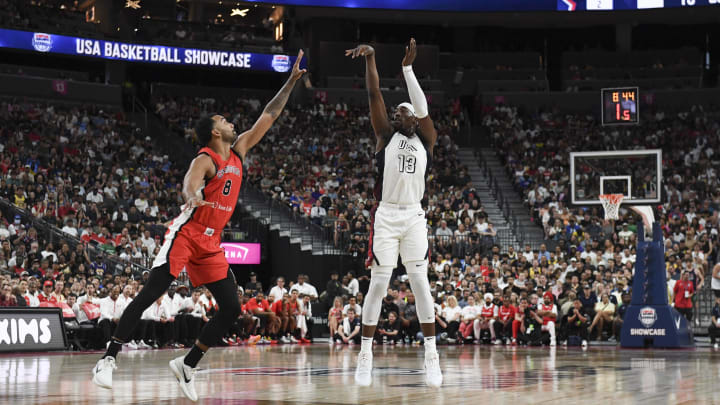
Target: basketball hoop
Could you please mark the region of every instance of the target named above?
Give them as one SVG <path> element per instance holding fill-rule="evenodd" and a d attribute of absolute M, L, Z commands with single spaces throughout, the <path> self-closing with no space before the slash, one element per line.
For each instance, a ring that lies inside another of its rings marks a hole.
<path fill-rule="evenodd" d="M 619 219 L 618 211 L 624 197 L 624 194 L 604 194 L 599 196 L 600 201 L 601 201 L 604 208 L 605 214 L 605 220 L 615 220 Z"/>

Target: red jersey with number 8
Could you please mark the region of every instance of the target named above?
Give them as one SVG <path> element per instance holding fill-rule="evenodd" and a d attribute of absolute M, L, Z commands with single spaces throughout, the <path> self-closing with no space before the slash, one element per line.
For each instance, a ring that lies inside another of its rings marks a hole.
<path fill-rule="evenodd" d="M 206 179 L 206 185 L 201 189 L 202 199 L 213 204 L 197 207 L 191 220 L 206 227 L 211 228 L 220 233 L 230 219 L 236 206 L 241 185 L 243 168 L 241 158 L 232 150 L 229 158 L 226 162 L 210 148 L 204 147 L 197 153 L 208 155 L 212 159 L 216 169 L 216 173 L 210 180 Z"/>
<path fill-rule="evenodd" d="M 153 268 L 168 265 L 170 274 L 176 278 L 185 268 L 193 286 L 197 286 L 214 282 L 225 278 L 231 274 L 224 250 L 220 245 L 221 241 L 222 231 L 231 217 L 237 202 L 242 180 L 242 159 L 233 151 L 226 161 L 208 147 L 200 149 L 198 155 L 206 153 L 212 160 L 216 169 L 215 175 L 209 179 L 205 179 L 205 185 L 200 190 L 202 199 L 210 204 L 192 208 L 184 205 L 180 214 L 170 223 L 160 250 L 153 263 Z"/>

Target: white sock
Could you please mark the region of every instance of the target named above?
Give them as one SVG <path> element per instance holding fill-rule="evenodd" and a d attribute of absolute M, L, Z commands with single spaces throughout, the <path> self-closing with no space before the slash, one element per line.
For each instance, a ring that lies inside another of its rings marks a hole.
<path fill-rule="evenodd" d="M 364 335 L 361 339 L 361 351 L 366 352 L 372 352 L 373 337 L 364 337 Z"/>
<path fill-rule="evenodd" d="M 432 337 L 425 337 L 424 340 L 425 352 L 428 353 L 435 353 L 436 351 L 436 340 L 435 336 L 430 336 Z"/>

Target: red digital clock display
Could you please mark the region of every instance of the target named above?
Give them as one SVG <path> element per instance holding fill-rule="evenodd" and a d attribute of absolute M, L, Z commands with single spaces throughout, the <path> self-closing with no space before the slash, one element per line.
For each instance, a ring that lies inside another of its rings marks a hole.
<path fill-rule="evenodd" d="M 637 87 L 631 87 L 629 88 L 610 88 L 601 90 L 602 106 L 602 125 L 608 125 L 639 124 L 639 92 Z"/>

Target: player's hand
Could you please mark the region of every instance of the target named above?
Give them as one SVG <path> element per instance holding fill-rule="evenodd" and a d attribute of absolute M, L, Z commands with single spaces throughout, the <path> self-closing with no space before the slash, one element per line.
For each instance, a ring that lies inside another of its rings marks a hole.
<path fill-rule="evenodd" d="M 186 204 L 184 205 L 185 209 L 191 209 L 206 205 L 213 205 L 213 203 L 211 202 L 206 201 L 201 198 L 197 196 L 194 196 L 187 200 Z"/>
<path fill-rule="evenodd" d="M 374 54 L 375 52 L 374 48 L 369 45 L 362 44 L 357 47 L 353 49 L 349 49 L 345 51 L 345 56 L 351 56 L 352 59 L 362 56 L 369 56 Z"/>
<path fill-rule="evenodd" d="M 409 45 L 405 49 L 405 55 L 402 61 L 402 66 L 407 66 L 412 65 L 417 55 L 416 42 L 414 38 L 411 38 Z"/>
<path fill-rule="evenodd" d="M 298 53 L 298 55 L 292 69 L 290 77 L 291 80 L 296 81 L 302 77 L 302 75 L 306 73 L 308 71 L 305 69 L 301 69 L 299 68 L 301 60 L 304 54 L 303 50 L 301 49 Z"/>

